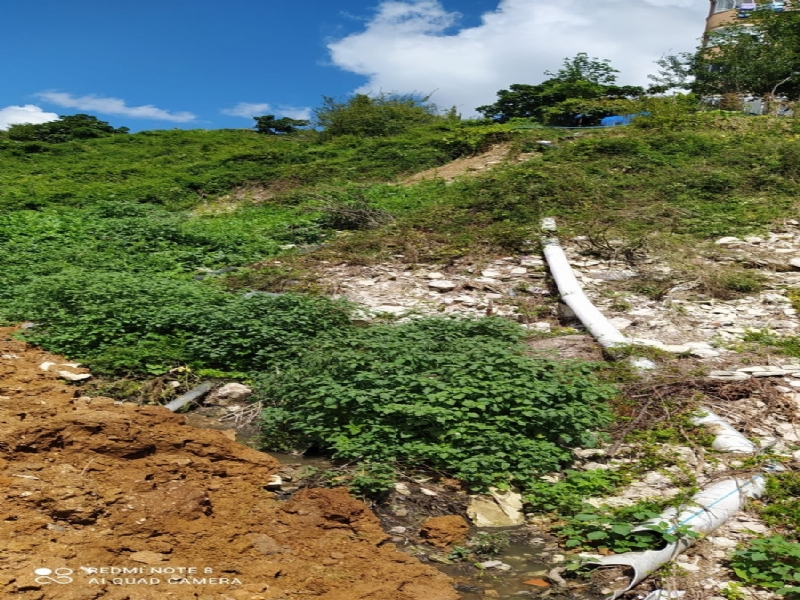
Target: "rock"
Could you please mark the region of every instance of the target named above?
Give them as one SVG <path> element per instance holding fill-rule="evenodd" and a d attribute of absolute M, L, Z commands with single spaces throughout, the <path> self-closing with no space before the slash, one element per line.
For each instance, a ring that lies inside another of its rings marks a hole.
<path fill-rule="evenodd" d="M 71 381 L 80 381 L 85 380 L 92 377 L 92 375 L 87 373 L 79 374 L 74 373 L 67 371 L 62 370 L 57 372 L 58 376 L 64 379 Z"/>
<path fill-rule="evenodd" d="M 696 357 L 701 358 L 712 358 L 720 356 L 720 352 L 711 349 L 701 348 L 695 348 L 691 350 L 691 354 Z"/>
<path fill-rule="evenodd" d="M 389 533 L 398 534 L 404 534 L 407 530 L 407 528 L 402 526 L 397 526 L 390 529 L 389 528 Z"/>
<path fill-rule="evenodd" d="M 524 522 L 524 515 L 522 511 L 523 505 L 523 500 L 521 494 L 512 490 L 501 491 L 495 488 L 489 488 L 490 494 L 497 504 L 510 519 L 521 524 Z"/>
<path fill-rule="evenodd" d="M 729 528 L 735 531 L 744 532 L 752 532 L 761 534 L 769 531 L 768 527 L 761 523 L 753 521 L 746 521 L 742 522 L 733 522 L 729 523 Z"/>
<path fill-rule="evenodd" d="M 482 277 L 492 279 L 497 279 L 503 275 L 500 271 L 492 269 L 482 270 L 481 273 Z"/>
<path fill-rule="evenodd" d="M 470 504 L 467 509 L 467 513 L 469 517 L 477 527 L 508 527 L 520 525 L 524 522 L 524 514 L 521 520 L 511 519 L 492 498 L 483 496 L 477 496 L 471 500 Z"/>
<path fill-rule="evenodd" d="M 704 538 L 709 542 L 715 547 L 726 548 L 733 548 L 737 546 L 738 542 L 735 540 L 729 538 L 717 536 L 711 536 Z"/>
<path fill-rule="evenodd" d="M 629 270 L 618 270 L 620 271 L 612 270 L 606 271 L 596 270 L 592 270 L 587 273 L 592 278 L 607 281 L 625 281 L 637 277 L 637 273 Z"/>
<path fill-rule="evenodd" d="M 371 279 L 359 279 L 361 280 L 356 280 L 354 283 L 359 286 L 364 287 L 370 287 L 375 285 L 375 281 Z"/>
<path fill-rule="evenodd" d="M 566 322 L 577 321 L 577 318 L 573 310 L 567 305 L 563 303 L 559 302 L 557 307 L 557 311 L 559 319 Z"/>
<path fill-rule="evenodd" d="M 756 245 L 764 243 L 765 240 L 763 238 L 756 236 L 749 236 L 744 238 L 744 241 L 750 244 Z"/>
<path fill-rule="evenodd" d="M 251 388 L 239 383 L 228 383 L 208 394 L 204 402 L 206 405 L 227 406 L 234 403 L 244 402 L 254 392 Z"/>
<path fill-rule="evenodd" d="M 530 330 L 535 331 L 541 333 L 550 333 L 552 329 L 550 323 L 544 322 L 539 322 L 530 324 L 526 327 Z"/>
<path fill-rule="evenodd" d="M 138 551 L 140 552 L 135 552 L 129 555 L 129 559 L 135 562 L 146 564 L 156 564 L 164 561 L 167 557 L 163 554 L 150 551 Z"/>
<path fill-rule="evenodd" d="M 662 345 L 661 348 L 664 351 L 674 354 L 684 354 L 689 353 L 693 350 L 687 345 Z"/>
<path fill-rule="evenodd" d="M 711 380 L 734 381 L 741 381 L 749 379 L 750 375 L 746 373 L 715 370 L 710 372 L 707 378 Z"/>
<path fill-rule="evenodd" d="M 478 303 L 478 300 L 472 297 L 468 296 L 459 296 L 455 298 L 454 297 L 454 301 L 470 306 Z"/>
<path fill-rule="evenodd" d="M 527 268 L 523 267 L 515 267 L 510 270 L 510 274 L 515 276 L 519 276 L 527 274 Z"/>
<path fill-rule="evenodd" d="M 444 277 L 441 273 L 435 272 L 431 273 L 429 273 L 425 276 L 430 280 L 434 280 L 443 279 Z"/>
<path fill-rule="evenodd" d="M 421 487 L 420 488 L 420 492 L 425 495 L 430 496 L 438 496 L 438 493 L 429 489 Z"/>
<path fill-rule="evenodd" d="M 451 291 L 456 288 L 456 284 L 449 280 L 430 280 L 427 286 L 440 292 L 444 292 Z"/>
<path fill-rule="evenodd" d="M 386 314 L 400 315 L 409 312 L 409 308 L 403 306 L 393 305 L 381 305 L 374 308 L 373 311 L 377 314 L 383 313 Z"/>
<path fill-rule="evenodd" d="M 469 525 L 461 516 L 455 515 L 449 515 L 447 516 L 433 517 L 426 519 L 423 523 L 420 531 L 420 535 L 433 545 L 440 548 L 447 548 L 453 545 L 464 541 L 469 532 Z"/>
<path fill-rule="evenodd" d="M 716 240 L 715 245 L 737 245 L 745 243 L 744 241 L 736 237 L 729 236 L 725 237 Z"/>
<path fill-rule="evenodd" d="M 776 371 L 771 371 L 755 372 L 750 375 L 757 378 L 770 377 L 783 376 L 789 373 L 785 371 L 779 370 L 774 370 Z"/>
<path fill-rule="evenodd" d="M 407 484 L 400 482 L 394 484 L 394 489 L 395 487 L 396 492 L 402 495 L 406 495 L 406 496 L 411 494 L 411 492 L 407 485 Z"/>
<path fill-rule="evenodd" d="M 542 259 L 534 257 L 522 257 L 520 260 L 520 266 L 525 267 L 544 267 L 544 262 Z"/>
<path fill-rule="evenodd" d="M 47 361 L 49 362 L 44 362 L 40 364 L 39 368 L 43 371 L 47 372 L 50 368 L 51 367 L 56 365 L 56 363 Z"/>
<path fill-rule="evenodd" d="M 794 269 L 796 270 L 800 270 L 800 258 L 795 257 L 797 258 L 793 258 L 788 261 L 790 266 Z"/>
<path fill-rule="evenodd" d="M 498 560 L 489 560 L 477 564 L 485 569 L 495 569 L 503 571 L 507 571 L 511 569 L 511 566 Z"/>
<path fill-rule="evenodd" d="M 272 475 L 270 479 L 264 487 L 268 490 L 273 490 L 280 489 L 283 483 L 282 478 L 278 475 Z"/>
<path fill-rule="evenodd" d="M 614 327 L 620 331 L 622 331 L 626 329 L 632 325 L 633 321 L 625 318 L 619 317 L 609 319 L 609 321 Z"/>

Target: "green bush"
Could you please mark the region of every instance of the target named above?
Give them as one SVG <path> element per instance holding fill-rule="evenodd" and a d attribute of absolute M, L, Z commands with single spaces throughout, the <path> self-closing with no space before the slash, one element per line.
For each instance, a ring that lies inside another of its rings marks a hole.
<path fill-rule="evenodd" d="M 349 325 L 349 310 L 346 305 L 321 298 L 260 294 L 238 296 L 190 281 L 122 273 L 100 273 L 72 270 L 61 274 L 39 278 L 21 287 L 5 318 L 34 320 L 38 325 L 26 332 L 25 338 L 54 352 L 87 360 L 98 373 L 139 372 L 162 372 L 177 363 L 223 370 L 251 371 L 271 368 L 297 356 L 319 332 Z"/>
<path fill-rule="evenodd" d="M 531 485 L 526 500 L 533 511 L 554 512 L 563 516 L 577 513 L 587 508 L 583 503 L 586 498 L 606 496 L 613 493 L 618 487 L 626 482 L 630 478 L 614 470 L 598 470 L 580 471 L 568 470 L 563 473 L 563 479 L 557 482 L 541 481 L 536 482 Z"/>
<path fill-rule="evenodd" d="M 258 380 L 259 397 L 267 406 L 263 414 L 263 434 L 267 448 L 314 448 L 338 459 L 371 462 L 400 462 L 444 471 L 477 488 L 514 484 L 528 489 L 539 474 L 557 470 L 570 460 L 570 447 L 595 443 L 596 430 L 610 421 L 605 402 L 614 391 L 594 378 L 590 364 L 529 357 L 517 343 L 525 332 L 515 324 L 499 319 L 466 320 L 427 319 L 400 325 L 344 330 L 318 338 L 309 352 L 279 373 L 265 373 Z"/>
<path fill-rule="evenodd" d="M 769 590 L 773 590 L 776 594 L 790 598 L 800 598 L 800 544 L 790 542 L 780 536 L 773 536 L 753 540 L 747 547 L 735 552 L 731 558 L 730 565 L 738 577 L 747 584 L 755 585 Z"/>

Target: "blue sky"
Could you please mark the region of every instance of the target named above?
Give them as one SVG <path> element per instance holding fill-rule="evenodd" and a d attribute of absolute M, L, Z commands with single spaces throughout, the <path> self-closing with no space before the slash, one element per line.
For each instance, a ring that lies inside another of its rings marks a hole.
<path fill-rule="evenodd" d="M 706 0 L 576 0 L 571 4 L 558 0 L 41 0 L 34 2 L 13 0 L 0 4 L 4 27 L 0 42 L 0 129 L 9 122 L 47 120 L 58 114 L 86 112 L 132 130 L 179 127 L 249 127 L 252 114 L 272 113 L 300 118 L 320 103 L 321 95 L 343 97 L 355 91 L 434 92 L 433 100 L 469 115 L 477 105 L 493 101 L 495 91 L 512 83 L 536 83 L 545 69 L 557 69 L 561 59 L 581 51 L 611 59 L 627 83 L 642 83 L 655 58 L 668 51 L 692 50 L 702 29 Z"/>

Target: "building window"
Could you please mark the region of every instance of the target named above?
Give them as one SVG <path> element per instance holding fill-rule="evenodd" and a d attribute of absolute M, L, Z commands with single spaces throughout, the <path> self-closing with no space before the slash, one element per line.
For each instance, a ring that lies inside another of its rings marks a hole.
<path fill-rule="evenodd" d="M 740 4 L 740 0 L 717 0 L 714 9 L 714 13 L 718 13 L 736 9 L 738 4 Z"/>

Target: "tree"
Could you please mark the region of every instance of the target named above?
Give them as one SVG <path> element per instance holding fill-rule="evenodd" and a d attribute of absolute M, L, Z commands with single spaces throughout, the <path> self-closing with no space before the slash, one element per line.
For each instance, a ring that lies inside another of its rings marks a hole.
<path fill-rule="evenodd" d="M 67 116 L 61 116 L 55 121 L 39 124 L 19 124 L 11 125 L 8 129 L 8 138 L 14 141 L 59 143 L 76 140 L 96 138 L 129 133 L 129 128 L 125 127 L 115 128 L 108 123 L 100 120 L 94 116 L 86 114 L 78 114 Z"/>
<path fill-rule="evenodd" d="M 295 132 L 300 127 L 304 127 L 309 125 L 309 121 L 289 118 L 285 117 L 278 119 L 273 115 L 265 115 L 263 116 L 254 117 L 256 124 L 254 127 L 258 133 L 271 135 L 280 134 L 287 134 Z"/>
<path fill-rule="evenodd" d="M 326 136 L 351 135 L 371 137 L 392 135 L 404 131 L 413 126 L 427 124 L 443 118 L 438 113 L 438 107 L 430 102 L 427 96 L 421 97 L 415 94 L 388 94 L 382 93 L 376 96 L 357 94 L 345 101 L 339 101 L 330 97 L 323 97 L 323 105 L 315 110 L 317 124 L 322 127 Z"/>
<path fill-rule="evenodd" d="M 662 58 L 658 63 L 661 69 L 657 76 L 650 76 L 655 84 L 651 89 L 655 91 L 666 91 L 670 89 L 688 89 L 701 96 L 750 95 L 773 99 L 777 95 L 784 95 L 795 100 L 800 94 L 800 13 L 795 11 L 779 12 L 767 9 L 754 10 L 747 21 L 722 28 L 710 34 L 705 45 L 700 47 L 692 54 L 686 53 Z"/>
<path fill-rule="evenodd" d="M 590 58 L 586 53 L 580 53 L 573 58 L 566 58 L 561 68 L 555 73 L 546 70 L 545 74 L 551 78 L 537 85 L 521 84 L 513 84 L 506 90 L 497 91 L 498 100 L 494 104 L 477 107 L 477 111 L 487 117 L 501 123 L 516 117 L 531 118 L 544 123 L 573 125 L 576 115 L 570 108 L 576 100 L 618 100 L 638 97 L 644 94 L 644 89 L 636 86 L 616 86 L 616 71 L 607 59 Z M 606 110 L 596 110 L 582 124 L 587 125 L 613 113 Z"/>

